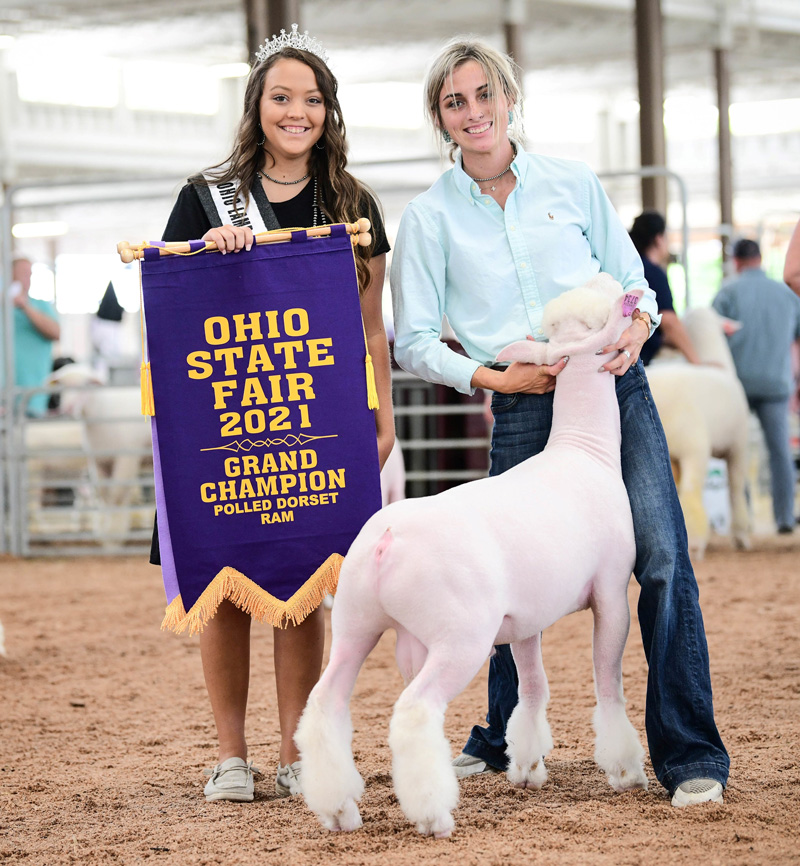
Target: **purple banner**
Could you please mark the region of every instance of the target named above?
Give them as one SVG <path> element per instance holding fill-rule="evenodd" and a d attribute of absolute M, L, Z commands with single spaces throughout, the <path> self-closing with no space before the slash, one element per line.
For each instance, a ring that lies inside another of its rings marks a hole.
<path fill-rule="evenodd" d="M 303 617 L 321 598 L 313 583 L 325 563 L 337 565 L 366 519 L 380 507 L 380 485 L 374 416 L 367 404 L 364 338 L 353 254 L 349 236 L 309 239 L 300 232 L 295 242 L 265 245 L 235 254 L 201 253 L 191 256 L 166 256 L 142 262 L 143 295 L 158 434 L 154 427 L 160 542 L 168 602 L 179 590 L 181 614 L 169 624 L 176 626 L 188 615 L 193 632 L 212 614 L 221 597 L 229 597 L 258 618 L 280 624 Z"/>

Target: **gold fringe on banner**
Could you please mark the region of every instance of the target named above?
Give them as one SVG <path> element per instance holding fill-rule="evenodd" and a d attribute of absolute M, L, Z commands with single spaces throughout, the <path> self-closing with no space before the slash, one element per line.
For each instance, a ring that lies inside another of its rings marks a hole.
<path fill-rule="evenodd" d="M 343 556 L 333 553 L 288 601 L 279 600 L 232 567 L 225 567 L 216 576 L 186 614 L 181 597 L 177 596 L 167 607 L 161 629 L 168 629 L 180 634 L 188 630 L 190 636 L 199 633 L 214 615 L 220 603 L 226 599 L 258 621 L 280 628 L 286 628 L 289 624 L 297 625 L 319 606 L 327 595 L 335 592 Z"/>
<path fill-rule="evenodd" d="M 179 594 L 170 602 L 165 611 L 165 615 L 161 625 L 162 630 L 168 629 L 175 631 L 186 616 L 181 596 Z"/>

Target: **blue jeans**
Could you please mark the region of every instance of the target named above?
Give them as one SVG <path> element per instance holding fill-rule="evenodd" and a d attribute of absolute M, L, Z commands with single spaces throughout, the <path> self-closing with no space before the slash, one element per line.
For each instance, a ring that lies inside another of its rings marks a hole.
<path fill-rule="evenodd" d="M 789 413 L 789 399 L 774 399 L 747 398 L 750 408 L 757 416 L 763 431 L 768 452 L 771 477 L 771 489 L 774 515 L 777 526 L 793 528 L 795 523 L 794 508 L 795 472 L 790 448 Z"/>
<path fill-rule="evenodd" d="M 646 657 L 649 665 L 645 721 L 650 757 L 659 782 L 672 793 L 682 782 L 695 778 L 712 778 L 726 786 L 730 761 L 715 724 L 707 647 L 696 581 L 689 558 L 685 526 L 673 479 L 666 442 L 641 361 L 616 381 L 622 431 L 622 470 L 632 509 L 637 552 L 634 574 L 641 587 L 637 613 Z M 552 422 L 553 395 L 494 394 L 492 405 L 495 422 L 492 441 L 490 474 L 497 475 L 544 449 Z M 475 725 L 463 750 L 498 769 L 506 769 L 505 726 L 517 702 L 517 675 L 509 645 L 499 646 L 490 663 L 488 729 Z"/>

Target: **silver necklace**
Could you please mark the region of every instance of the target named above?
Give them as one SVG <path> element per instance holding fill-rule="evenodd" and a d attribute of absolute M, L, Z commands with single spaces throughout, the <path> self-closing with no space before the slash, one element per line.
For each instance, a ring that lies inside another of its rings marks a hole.
<path fill-rule="evenodd" d="M 505 175 L 510 170 L 517 153 L 516 146 L 515 148 L 512 144 L 513 152 L 512 160 L 505 169 L 495 176 L 486 178 L 471 178 L 478 184 L 488 183 L 497 180 Z M 496 185 L 492 185 L 489 190 L 496 191 Z"/>
<path fill-rule="evenodd" d="M 318 185 L 316 175 L 313 179 L 313 201 L 312 208 L 313 220 L 312 227 L 317 227 L 318 223 L 318 217 L 322 225 L 327 225 L 326 217 L 319 204 L 318 191 Z"/>
<path fill-rule="evenodd" d="M 316 176 L 312 180 L 313 186 L 312 217 L 312 227 L 317 227 L 318 223 L 322 225 L 327 225 L 327 219 L 319 204 L 318 189 L 318 184 Z M 310 176 L 309 174 L 297 181 L 285 182 L 279 180 L 274 182 L 286 185 L 296 184 Z M 256 172 L 257 176 L 261 178 L 261 172 Z M 264 173 L 264 176 L 272 180 L 269 176 Z"/>
<path fill-rule="evenodd" d="M 289 181 L 282 181 L 274 178 L 265 172 L 263 172 L 263 176 L 272 182 L 277 184 L 284 185 L 294 185 L 299 183 L 305 180 L 310 176 L 310 172 L 305 175 L 297 180 Z"/>

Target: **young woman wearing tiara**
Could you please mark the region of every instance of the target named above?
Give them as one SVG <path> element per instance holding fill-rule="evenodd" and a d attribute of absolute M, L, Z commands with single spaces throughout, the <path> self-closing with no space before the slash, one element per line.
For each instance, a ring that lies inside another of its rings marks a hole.
<path fill-rule="evenodd" d="M 381 467 L 386 460 L 394 442 L 388 345 L 382 322 L 381 300 L 388 244 L 377 204 L 366 188 L 347 172 L 345 129 L 337 96 L 337 84 L 318 41 L 297 33 L 296 24 L 290 32 L 267 42 L 258 53 L 246 87 L 244 109 L 232 153 L 225 162 L 190 180 L 180 193 L 162 238 L 167 241 L 201 238 L 214 241 L 223 254 L 251 249 L 254 231 L 345 222 L 366 216 L 372 224 L 372 245 L 357 248 L 356 264 L 363 320 L 374 367 L 380 407 L 375 416 Z M 204 675 L 217 728 L 220 757 L 205 788 L 206 800 L 253 801 L 253 765 L 248 759 L 245 726 L 250 660 L 250 616 L 224 600 L 201 634 L 200 644 Z M 282 796 L 299 793 L 300 764 L 292 736 L 309 694 L 320 675 L 324 642 L 324 616 L 320 607 L 297 626 L 274 630 L 274 658 L 281 740 L 276 792 Z M 161 563 L 155 534 L 151 562 Z"/>
<path fill-rule="evenodd" d="M 550 300 L 605 270 L 626 288 L 647 290 L 629 327 L 606 352 L 615 354 L 601 368 L 616 375 L 622 430 L 622 471 L 631 502 L 637 546 L 636 577 L 640 585 L 639 620 L 649 669 L 645 726 L 655 774 L 677 807 L 712 800 L 721 802 L 730 763 L 714 722 L 707 649 L 695 577 L 689 560 L 685 528 L 672 477 L 669 456 L 639 355 L 658 320 L 655 298 L 644 279 L 640 258 L 595 175 L 582 163 L 524 153 L 521 144 L 521 92 L 514 62 L 480 41 L 457 39 L 440 52 L 431 65 L 424 85 L 428 114 L 455 164 L 428 190 L 409 204 L 398 232 L 391 274 L 395 313 L 395 355 L 400 366 L 430 381 L 447 384 L 468 395 L 480 387 L 491 391 L 494 420 L 490 474 L 498 474 L 542 450 L 548 440 L 556 378 L 568 360 L 549 366 L 514 363 L 503 369 L 492 364 L 500 349 L 515 340 L 542 339 L 542 308 Z M 506 768 L 505 724 L 517 702 L 518 681 L 510 646 L 500 646 L 490 662 L 488 727 L 475 726 L 454 767 L 458 777 Z M 458 355 L 439 340 L 444 312 L 468 356 Z"/>

